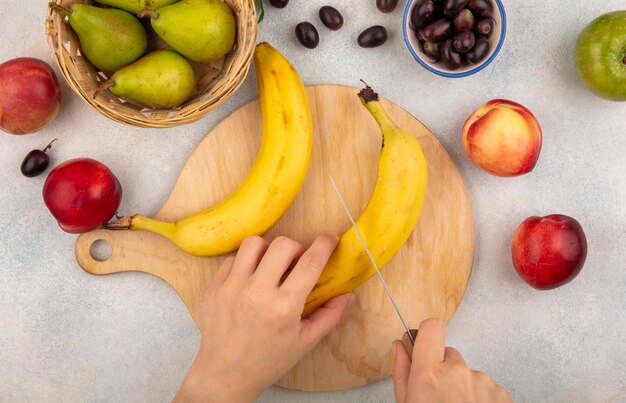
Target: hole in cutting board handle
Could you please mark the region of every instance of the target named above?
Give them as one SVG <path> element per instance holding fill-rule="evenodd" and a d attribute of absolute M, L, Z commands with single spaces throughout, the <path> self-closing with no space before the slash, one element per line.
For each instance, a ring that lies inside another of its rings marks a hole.
<path fill-rule="evenodd" d="M 91 244 L 89 251 L 91 258 L 99 262 L 103 262 L 107 260 L 111 257 L 112 253 L 112 247 L 110 243 L 106 240 L 102 239 L 98 239 Z"/>

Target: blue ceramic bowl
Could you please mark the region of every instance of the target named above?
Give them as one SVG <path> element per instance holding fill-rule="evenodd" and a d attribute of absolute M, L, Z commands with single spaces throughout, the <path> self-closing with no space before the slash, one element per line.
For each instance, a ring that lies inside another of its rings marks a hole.
<path fill-rule="evenodd" d="M 484 68 L 492 62 L 499 52 L 504 42 L 506 34 L 506 15 L 501 0 L 491 0 L 496 6 L 492 17 L 496 20 L 496 25 L 490 39 L 491 44 L 489 53 L 485 59 L 480 63 L 475 65 L 468 65 L 456 70 L 450 70 L 441 62 L 437 62 L 421 51 L 419 47 L 419 43 L 414 31 L 410 25 L 410 18 L 411 12 L 414 6 L 419 0 L 409 0 L 404 11 L 403 22 L 403 32 L 406 45 L 409 51 L 418 63 L 431 72 L 441 76 L 455 78 L 465 77 L 476 73 Z"/>

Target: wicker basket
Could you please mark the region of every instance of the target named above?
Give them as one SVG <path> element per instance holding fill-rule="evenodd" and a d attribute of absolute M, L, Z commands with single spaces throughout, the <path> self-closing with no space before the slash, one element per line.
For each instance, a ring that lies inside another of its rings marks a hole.
<path fill-rule="evenodd" d="M 106 90 L 94 98 L 97 87 L 109 78 L 106 74 L 95 69 L 81 53 L 79 41 L 64 17 L 49 7 L 46 18 L 46 29 L 49 44 L 53 51 L 55 59 L 68 84 L 79 96 L 100 113 L 116 121 L 137 127 L 172 127 L 196 121 L 221 104 L 238 89 L 244 80 L 249 70 L 257 37 L 257 18 L 254 0 L 225 0 L 235 14 L 237 22 L 237 34 L 235 46 L 223 59 L 209 64 L 191 63 L 195 70 L 197 81 L 196 89 L 190 98 L 180 107 L 169 109 L 151 109 L 127 99 L 117 97 Z M 168 46 L 148 27 L 149 49 L 160 49 Z M 91 4 L 92 0 L 53 0 L 58 4 L 67 7 L 76 2 Z"/>

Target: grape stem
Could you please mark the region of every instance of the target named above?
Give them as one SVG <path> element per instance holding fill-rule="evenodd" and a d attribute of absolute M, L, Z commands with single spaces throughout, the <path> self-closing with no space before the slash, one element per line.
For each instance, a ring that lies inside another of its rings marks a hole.
<path fill-rule="evenodd" d="M 53 139 L 42 151 L 42 152 L 46 153 L 47 150 L 49 150 L 54 142 L 58 140 L 57 139 Z"/>

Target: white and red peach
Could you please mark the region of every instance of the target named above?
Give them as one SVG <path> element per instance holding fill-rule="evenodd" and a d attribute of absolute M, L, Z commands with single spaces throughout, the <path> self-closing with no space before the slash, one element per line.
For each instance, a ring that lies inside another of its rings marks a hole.
<path fill-rule="evenodd" d="M 540 153 L 542 142 L 542 132 L 539 124 L 532 112 L 522 105 L 508 100 L 497 99 L 488 102 L 477 109 L 466 121 L 462 131 L 463 145 L 470 159 L 481 168 L 491 174 L 505 177 L 522 175 L 529 172 L 534 168 Z"/>
<path fill-rule="evenodd" d="M 11 134 L 22 134 L 29 133 L 39 130 L 53 120 L 57 114 L 61 105 L 62 95 L 58 80 L 52 68 L 46 62 L 33 58 L 16 58 L 0 64 L 0 129 Z"/>

